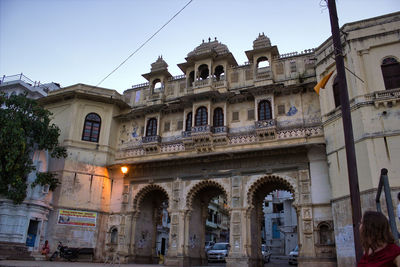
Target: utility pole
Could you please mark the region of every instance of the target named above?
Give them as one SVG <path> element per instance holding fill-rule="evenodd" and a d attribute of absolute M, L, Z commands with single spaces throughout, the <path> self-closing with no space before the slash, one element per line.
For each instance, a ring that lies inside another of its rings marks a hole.
<path fill-rule="evenodd" d="M 362 249 L 360 239 L 359 225 L 361 221 L 361 209 L 359 188 L 355 147 L 353 133 L 349 100 L 345 71 L 343 55 L 336 7 L 335 0 L 328 0 L 328 4 L 334 50 L 337 73 L 337 77 L 340 94 L 340 100 L 344 133 L 349 184 L 350 190 L 350 196 L 352 208 L 352 216 L 353 226 L 354 242 L 356 258 L 356 262 L 359 262 L 362 256 Z"/>

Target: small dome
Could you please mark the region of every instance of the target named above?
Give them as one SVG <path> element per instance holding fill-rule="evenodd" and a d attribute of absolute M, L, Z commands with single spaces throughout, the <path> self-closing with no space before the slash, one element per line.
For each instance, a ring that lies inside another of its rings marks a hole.
<path fill-rule="evenodd" d="M 229 51 L 226 45 L 221 43 L 217 41 L 217 38 L 213 41 L 212 42 L 210 37 L 208 40 L 208 42 L 204 42 L 204 41 L 192 51 L 189 53 L 188 53 L 187 57 L 190 57 L 198 55 L 205 54 L 212 52 L 216 52 L 219 55 L 227 54 L 230 52 Z"/>
<path fill-rule="evenodd" d="M 263 34 L 259 34 L 259 35 L 255 41 L 253 41 L 253 49 L 258 49 L 267 47 L 271 47 L 271 43 L 269 38 L 262 33 Z"/>
<path fill-rule="evenodd" d="M 162 56 L 159 56 L 157 60 L 153 63 L 151 65 L 151 72 L 153 72 L 161 70 L 167 70 L 168 66 L 168 64 L 163 60 Z"/>

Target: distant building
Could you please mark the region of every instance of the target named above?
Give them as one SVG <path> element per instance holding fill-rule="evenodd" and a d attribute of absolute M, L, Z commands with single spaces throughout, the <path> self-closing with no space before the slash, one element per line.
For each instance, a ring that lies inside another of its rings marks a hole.
<path fill-rule="evenodd" d="M 51 91 L 55 90 L 60 89 L 60 85 L 56 83 L 50 83 L 42 84 L 39 82 L 30 80 L 29 78 L 25 76 L 21 73 L 16 75 L 6 76 L 2 76 L 0 80 L 0 92 L 4 92 L 8 95 L 15 94 L 27 94 L 27 98 L 37 99 L 46 96 Z"/>
<path fill-rule="evenodd" d="M 264 204 L 265 224 L 265 238 L 267 246 L 273 254 L 289 255 L 290 251 L 294 249 L 298 243 L 297 232 L 297 217 L 295 209 L 292 205 L 293 199 L 292 195 L 286 191 L 275 191 L 266 197 Z"/>
<path fill-rule="evenodd" d="M 52 193 L 47 186 L 42 186 L 38 185 L 33 188 L 29 185 L 34 182 L 36 178 L 36 172 L 46 172 L 49 168 L 49 156 L 47 151 L 35 151 L 32 156 L 32 160 L 36 170 L 31 172 L 28 177 L 27 196 L 23 203 L 19 205 L 15 205 L 12 201 L 0 197 L 0 242 L 7 242 L 26 245 L 30 251 L 39 251 L 40 244 L 44 243 L 44 236 L 46 235 L 48 218 L 49 214 L 52 209 Z M 34 82 L 22 74 L 7 76 L 3 76 L 0 80 L 0 92 L 4 93 L 8 96 L 15 94 L 26 94 L 28 98 L 37 99 L 46 96 L 49 92 L 60 88 L 57 83 L 40 84 L 40 82 Z"/>

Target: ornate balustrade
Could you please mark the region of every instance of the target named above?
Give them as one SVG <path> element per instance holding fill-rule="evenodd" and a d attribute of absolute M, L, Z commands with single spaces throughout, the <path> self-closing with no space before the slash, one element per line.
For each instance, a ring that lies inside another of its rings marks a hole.
<path fill-rule="evenodd" d="M 191 131 L 182 131 L 181 136 L 184 138 L 190 138 L 191 136 Z"/>
<path fill-rule="evenodd" d="M 194 87 L 200 87 L 207 86 L 211 85 L 211 79 L 206 79 L 202 80 L 198 80 L 194 82 Z"/>
<path fill-rule="evenodd" d="M 158 135 L 154 136 L 146 136 L 142 137 L 142 143 L 144 144 L 157 142 L 158 143 L 162 142 L 161 141 L 161 137 Z"/>
<path fill-rule="evenodd" d="M 193 126 L 191 129 L 192 135 L 199 133 L 201 134 L 202 133 L 209 133 L 211 132 L 211 128 L 210 125 L 204 125 L 202 126 Z"/>
<path fill-rule="evenodd" d="M 219 126 L 217 127 L 212 127 L 212 129 L 211 127 L 212 133 L 216 134 L 223 133 L 227 133 L 228 131 L 228 127 L 226 126 Z"/>
<path fill-rule="evenodd" d="M 255 128 L 258 129 L 264 128 L 275 127 L 276 125 L 276 121 L 275 119 L 271 119 L 269 120 L 259 121 L 255 121 Z"/>
<path fill-rule="evenodd" d="M 271 79 L 272 77 L 272 72 L 269 70 L 265 71 L 259 72 L 256 73 L 256 78 L 257 80 L 266 79 Z"/>

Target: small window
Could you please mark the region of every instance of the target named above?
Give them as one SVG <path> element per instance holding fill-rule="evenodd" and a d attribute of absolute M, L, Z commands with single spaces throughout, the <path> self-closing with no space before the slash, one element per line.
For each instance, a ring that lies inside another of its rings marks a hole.
<path fill-rule="evenodd" d="M 385 58 L 382 63 L 381 68 L 385 86 L 385 89 L 387 90 L 389 89 L 400 88 L 400 65 L 398 61 L 394 58 L 392 57 L 388 57 L 390 58 Z"/>
<path fill-rule="evenodd" d="M 276 67 L 276 74 L 280 74 L 278 75 L 284 74 L 284 66 L 282 62 L 278 63 L 277 62 L 275 69 Z"/>
<path fill-rule="evenodd" d="M 290 71 L 293 72 L 297 72 L 297 70 L 296 61 L 292 60 L 291 62 L 290 60 Z"/>
<path fill-rule="evenodd" d="M 261 57 L 257 59 L 257 69 L 260 69 L 269 67 L 270 65 L 267 57 Z"/>
<path fill-rule="evenodd" d="M 187 115 L 186 120 L 185 131 L 191 131 L 192 125 L 192 112 L 189 112 Z"/>
<path fill-rule="evenodd" d="M 170 122 L 168 121 L 169 122 L 165 122 L 164 125 L 164 132 L 166 132 L 170 131 Z"/>
<path fill-rule="evenodd" d="M 110 241 L 111 244 L 117 244 L 118 242 L 118 230 L 115 228 L 113 228 L 111 232 Z"/>
<path fill-rule="evenodd" d="M 148 120 L 146 130 L 146 136 L 156 136 L 157 134 L 157 120 L 154 118 L 152 118 Z"/>
<path fill-rule="evenodd" d="M 258 107 L 258 120 L 261 121 L 268 120 L 272 119 L 271 106 L 270 102 L 266 100 L 262 100 L 264 101 L 260 101 Z"/>
<path fill-rule="evenodd" d="M 215 69 L 214 74 L 217 81 L 222 80 L 223 80 L 224 74 L 225 74 L 224 71 L 224 67 L 222 65 L 218 65 Z"/>
<path fill-rule="evenodd" d="M 209 76 L 209 70 L 208 65 L 204 64 L 203 64 L 199 66 L 198 71 L 199 80 L 204 80 L 208 78 Z"/>
<path fill-rule="evenodd" d="M 285 113 L 285 105 L 278 105 L 278 115 L 284 115 Z"/>
<path fill-rule="evenodd" d="M 87 141 L 94 142 L 98 142 L 99 140 L 99 136 L 101 123 L 101 119 L 100 116 L 95 113 L 90 113 L 86 116 L 85 120 L 83 132 L 82 136 L 82 140 Z"/>
<path fill-rule="evenodd" d="M 135 94 L 135 103 L 138 103 L 140 100 L 141 91 L 136 91 Z"/>
<path fill-rule="evenodd" d="M 247 113 L 248 117 L 248 120 L 254 120 L 255 118 L 254 113 L 254 109 L 250 109 L 250 111 L 249 109 Z"/>
<path fill-rule="evenodd" d="M 213 126 L 215 127 L 219 127 L 224 125 L 224 117 L 222 108 L 216 108 L 214 111 L 213 122 Z"/>
<path fill-rule="evenodd" d="M 238 76 L 239 76 L 238 72 L 235 72 L 231 73 L 231 82 L 234 83 L 238 82 Z"/>
<path fill-rule="evenodd" d="M 335 108 L 341 105 L 340 100 L 340 92 L 337 76 L 334 78 L 333 87 L 333 92 L 334 98 Z"/>
<path fill-rule="evenodd" d="M 233 113 L 232 111 L 232 121 L 239 121 L 239 112 L 238 111 L 234 111 Z"/>
<path fill-rule="evenodd" d="M 195 122 L 195 126 L 202 126 L 207 125 L 208 121 L 207 108 L 203 106 L 201 107 L 199 107 L 196 112 Z"/>
<path fill-rule="evenodd" d="M 177 130 L 182 130 L 183 128 L 183 121 L 181 120 L 177 122 Z"/>

